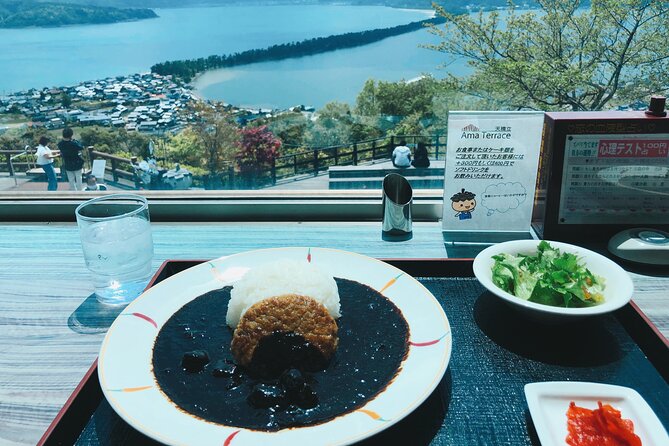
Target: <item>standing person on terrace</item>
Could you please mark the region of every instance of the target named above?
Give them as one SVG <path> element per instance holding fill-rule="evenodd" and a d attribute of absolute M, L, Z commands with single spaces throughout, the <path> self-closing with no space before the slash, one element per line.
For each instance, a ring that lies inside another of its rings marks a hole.
<path fill-rule="evenodd" d="M 36 164 L 40 166 L 44 171 L 47 177 L 48 184 L 47 191 L 56 191 L 58 185 L 54 166 L 53 165 L 53 159 L 61 154 L 57 151 L 52 151 L 48 146 L 49 140 L 46 136 L 42 136 L 39 140 L 39 145 L 37 146 L 36 155 L 37 157 Z"/>
<path fill-rule="evenodd" d="M 63 168 L 65 169 L 71 190 L 79 191 L 83 189 L 83 185 L 82 174 L 84 161 L 82 156 L 83 146 L 78 141 L 73 139 L 73 130 L 67 126 L 62 132 L 63 140 L 57 144 L 63 159 Z"/>

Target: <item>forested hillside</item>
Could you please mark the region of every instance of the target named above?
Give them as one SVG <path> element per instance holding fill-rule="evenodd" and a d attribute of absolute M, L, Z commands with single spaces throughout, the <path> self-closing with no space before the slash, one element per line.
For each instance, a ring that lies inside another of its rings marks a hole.
<path fill-rule="evenodd" d="M 158 17 L 152 10 L 131 8 L 121 9 L 117 8 L 96 6 L 19 0 L 0 0 L 0 28 L 45 27 L 52 27 L 81 24 L 92 24 L 111 23 L 132 20 L 137 20 Z"/>

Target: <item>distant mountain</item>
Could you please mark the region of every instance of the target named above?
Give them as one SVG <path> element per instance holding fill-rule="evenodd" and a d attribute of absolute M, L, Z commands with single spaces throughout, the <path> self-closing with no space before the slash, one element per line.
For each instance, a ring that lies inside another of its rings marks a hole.
<path fill-rule="evenodd" d="M 236 5 L 318 5 L 333 4 L 389 6 L 387 7 L 431 9 L 433 0 L 56 0 L 0 0 L 0 28 L 43 27 L 52 27 L 81 24 L 97 24 L 146 19 L 157 17 L 156 13 L 149 8 L 163 8 Z M 478 8 L 489 9 L 508 6 L 508 0 L 434 0 L 447 10 L 456 13 Z M 521 7 L 536 7 L 536 0 L 517 0 L 516 4 Z"/>
<path fill-rule="evenodd" d="M 84 4 L 130 8 L 134 7 L 155 8 L 214 6 L 260 4 L 299 4 L 303 5 L 324 4 L 369 5 L 387 6 L 401 8 L 411 8 L 432 9 L 432 0 L 58 0 L 64 3 L 75 4 Z M 508 0 L 434 0 L 437 3 L 452 11 L 462 11 L 468 6 L 474 9 L 481 8 L 487 9 L 508 6 Z M 516 0 L 515 3 L 520 6 L 536 6 L 536 0 Z"/>
<path fill-rule="evenodd" d="M 112 23 L 124 21 L 147 19 L 157 17 L 156 13 L 149 9 L 139 9 L 133 8 L 123 9 L 108 7 L 62 3 L 16 0 L 0 0 L 0 28 L 47 27 L 54 27 L 67 25 Z"/>

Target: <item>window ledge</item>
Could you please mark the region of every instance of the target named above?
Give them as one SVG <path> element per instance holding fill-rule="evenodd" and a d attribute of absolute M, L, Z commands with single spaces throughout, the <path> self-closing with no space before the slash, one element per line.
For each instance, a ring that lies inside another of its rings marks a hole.
<path fill-rule="evenodd" d="M 148 197 L 152 221 L 380 221 L 382 214 L 382 191 L 378 190 L 285 190 L 279 191 L 271 190 L 179 191 L 131 191 Z M 24 193 L 0 194 L 0 221 L 74 221 L 74 210 L 80 203 L 94 196 L 89 192 L 67 192 L 35 193 Z M 414 221 L 438 221 L 442 215 L 443 190 L 414 190 L 412 213 Z"/>

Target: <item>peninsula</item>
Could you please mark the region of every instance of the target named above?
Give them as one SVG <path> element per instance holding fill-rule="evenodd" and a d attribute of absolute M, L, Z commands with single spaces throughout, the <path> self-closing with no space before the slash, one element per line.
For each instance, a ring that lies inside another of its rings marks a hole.
<path fill-rule="evenodd" d="M 441 17 L 435 17 L 428 19 L 411 22 L 407 24 L 392 27 L 367 30 L 307 39 L 297 42 L 278 44 L 266 48 L 249 50 L 227 55 L 212 55 L 206 58 L 183 60 L 168 61 L 156 64 L 151 67 L 151 72 L 163 75 L 173 75 L 186 82 L 190 82 L 195 76 L 205 71 L 219 68 L 308 56 L 343 49 L 366 45 L 387 38 L 419 30 L 430 24 L 438 24 L 446 21 Z"/>

